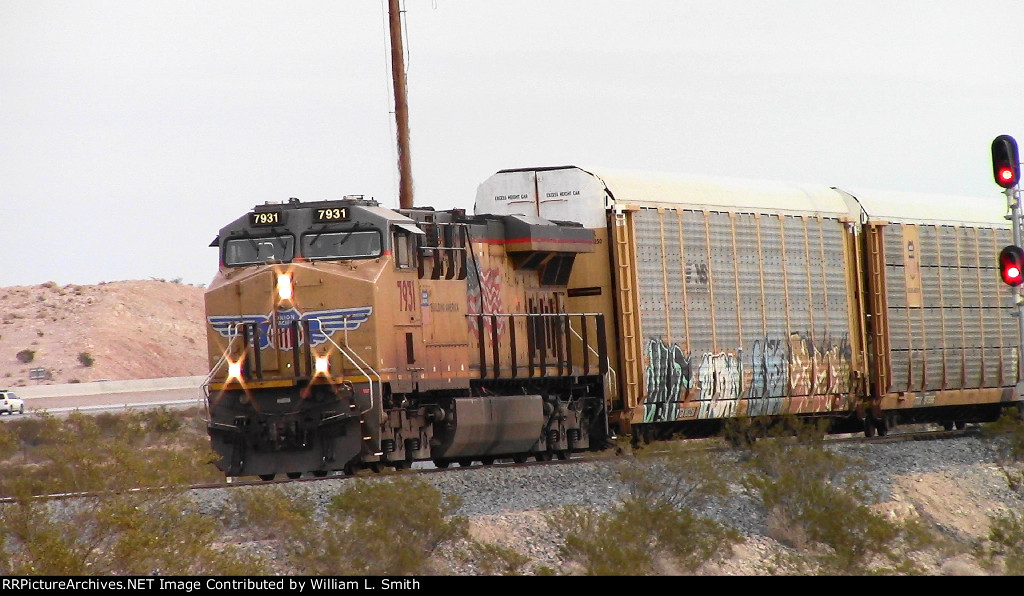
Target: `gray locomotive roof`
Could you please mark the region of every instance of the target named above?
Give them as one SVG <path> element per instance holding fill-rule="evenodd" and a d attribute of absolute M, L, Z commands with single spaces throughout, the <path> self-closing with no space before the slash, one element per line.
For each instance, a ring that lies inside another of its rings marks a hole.
<path fill-rule="evenodd" d="M 1010 228 L 1009 221 L 1005 219 L 1007 208 L 1006 198 L 998 192 L 994 192 L 989 197 L 973 197 L 876 190 L 849 190 L 840 188 L 840 190 L 855 198 L 862 207 L 870 220 L 880 220 L 905 223 L 948 225 L 983 225 L 1001 228 Z"/>
<path fill-rule="evenodd" d="M 702 208 L 731 211 L 752 211 L 770 213 L 780 212 L 857 218 L 859 214 L 853 211 L 843 196 L 828 186 L 747 179 L 653 172 L 639 172 L 601 168 L 579 168 L 599 178 L 605 184 L 615 203 L 642 206 L 656 206 L 668 204 L 685 204 L 687 208 Z"/>

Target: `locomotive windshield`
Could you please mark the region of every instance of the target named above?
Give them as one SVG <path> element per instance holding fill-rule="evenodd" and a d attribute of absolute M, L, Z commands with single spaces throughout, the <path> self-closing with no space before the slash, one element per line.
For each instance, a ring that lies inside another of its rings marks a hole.
<path fill-rule="evenodd" d="M 308 234 L 302 237 L 302 255 L 311 260 L 326 259 L 350 259 L 378 257 L 381 253 L 381 236 L 377 230 L 359 231 L 354 231 Z"/>
<path fill-rule="evenodd" d="M 225 264 L 229 266 L 240 266 L 264 263 L 273 261 L 290 262 L 294 256 L 294 237 L 289 235 L 255 238 L 244 238 L 228 240 L 225 244 L 225 252 L 224 256 Z"/>

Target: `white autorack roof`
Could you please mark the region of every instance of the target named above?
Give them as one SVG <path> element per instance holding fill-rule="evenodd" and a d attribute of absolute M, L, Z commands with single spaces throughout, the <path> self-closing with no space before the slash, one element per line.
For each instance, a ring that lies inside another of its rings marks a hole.
<path fill-rule="evenodd" d="M 880 220 L 905 223 L 945 225 L 982 225 L 1000 228 L 1010 228 L 1010 222 L 1004 218 L 1007 212 L 1007 200 L 1000 192 L 993 192 L 991 197 L 976 197 L 877 190 L 850 190 L 840 189 L 856 199 L 863 208 L 869 220 Z"/>
<path fill-rule="evenodd" d="M 755 212 L 857 217 L 841 194 L 826 185 L 801 184 L 774 181 L 652 172 L 639 172 L 601 168 L 579 168 L 594 175 L 604 183 L 615 203 L 640 206 L 656 206 L 668 203 L 684 205 L 689 208 L 747 212 Z"/>

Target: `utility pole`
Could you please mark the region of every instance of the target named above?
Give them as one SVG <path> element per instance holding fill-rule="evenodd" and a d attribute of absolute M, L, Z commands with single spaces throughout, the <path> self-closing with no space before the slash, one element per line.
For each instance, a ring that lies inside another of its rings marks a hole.
<path fill-rule="evenodd" d="M 395 113 L 398 142 L 398 160 L 400 180 L 399 195 L 399 205 L 401 209 L 413 209 L 413 187 L 409 138 L 407 91 L 401 24 L 401 12 L 399 6 L 399 0 L 389 0 L 389 21 L 391 48 L 391 64 L 394 93 Z"/>

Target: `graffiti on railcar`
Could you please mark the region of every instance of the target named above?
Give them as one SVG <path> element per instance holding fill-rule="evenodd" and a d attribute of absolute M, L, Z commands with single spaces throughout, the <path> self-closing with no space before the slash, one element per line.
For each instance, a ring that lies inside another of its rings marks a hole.
<path fill-rule="evenodd" d="M 753 342 L 751 361 L 751 378 L 749 394 L 750 399 L 787 396 L 786 389 L 788 373 L 788 355 L 784 340 L 766 337 Z"/>
<path fill-rule="evenodd" d="M 738 408 L 739 399 L 742 392 L 742 360 L 738 355 L 725 352 L 703 353 L 697 374 L 700 404 L 698 418 L 714 418 L 734 416 Z"/>
<path fill-rule="evenodd" d="M 751 360 L 751 377 L 748 392 L 747 415 L 754 416 L 776 415 L 782 413 L 787 390 L 788 374 L 788 355 L 785 342 L 780 339 L 765 337 L 753 342 Z"/>
<path fill-rule="evenodd" d="M 846 336 L 833 343 L 826 339 L 820 347 L 816 345 L 812 338 L 800 333 L 791 333 L 789 340 L 789 395 L 796 396 L 829 395 L 847 392 L 849 388 L 851 350 Z"/>
<path fill-rule="evenodd" d="M 646 343 L 647 360 L 648 364 L 645 375 L 647 391 L 644 406 L 644 422 L 651 422 L 678 419 L 678 403 L 682 400 L 684 393 L 693 387 L 694 382 L 689 355 L 685 354 L 677 344 L 670 345 L 659 339 L 649 339 Z"/>
<path fill-rule="evenodd" d="M 645 372 L 646 387 L 644 422 L 654 422 L 679 419 L 679 404 L 690 398 L 699 402 L 698 419 L 736 416 L 741 399 L 747 399 L 746 414 L 752 416 L 783 414 L 789 395 L 791 412 L 832 411 L 838 402 L 834 397 L 850 390 L 851 351 L 846 335 L 835 341 L 827 338 L 818 345 L 807 334 L 791 333 L 788 340 L 766 336 L 753 342 L 748 372 L 744 370 L 743 350 L 702 353 L 699 357 L 688 354 L 677 344 L 669 344 L 660 339 L 648 339 L 645 343 L 647 366 Z"/>

